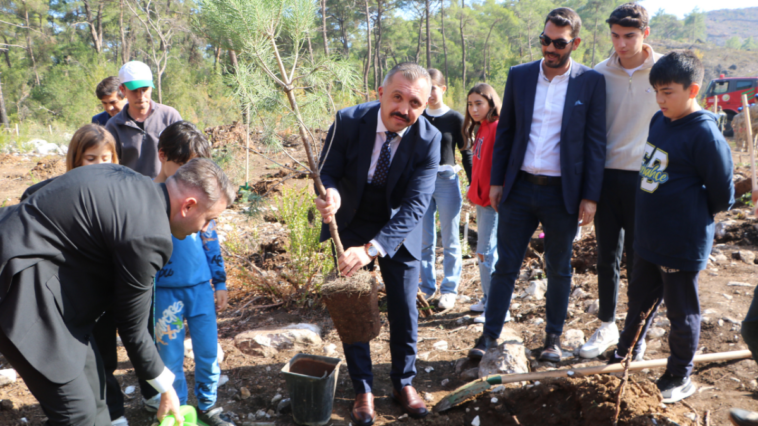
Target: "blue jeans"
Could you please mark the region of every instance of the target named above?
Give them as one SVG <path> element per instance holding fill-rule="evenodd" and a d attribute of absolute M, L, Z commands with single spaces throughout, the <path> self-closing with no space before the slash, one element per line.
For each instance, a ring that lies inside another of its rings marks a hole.
<path fill-rule="evenodd" d="M 485 207 L 476 205 L 477 221 L 477 232 L 478 234 L 476 251 L 479 268 L 481 285 L 483 293 L 483 303 L 486 307 L 491 285 L 491 276 L 494 271 L 498 259 L 497 246 L 498 218 L 498 214 L 493 207 L 489 206 Z"/>
<path fill-rule="evenodd" d="M 166 367 L 175 374 L 174 388 L 182 405 L 186 405 L 188 389 L 183 369 L 184 357 L 184 343 L 185 331 L 183 323 L 185 318 L 191 331 L 195 365 L 195 385 L 194 390 L 200 410 L 207 410 L 215 405 L 217 398 L 217 387 L 220 376 L 220 370 L 218 362 L 218 344 L 214 294 L 209 282 L 193 286 L 177 288 L 157 287 L 155 295 L 155 312 L 156 318 L 155 335 L 158 351 Z"/>
<path fill-rule="evenodd" d="M 420 289 L 428 296 L 433 295 L 436 289 L 435 253 L 436 241 L 435 211 L 439 211 L 439 215 L 441 227 L 441 235 L 444 251 L 444 259 L 443 263 L 444 275 L 440 288 L 441 294 L 457 294 L 457 289 L 460 282 L 462 267 L 462 257 L 459 231 L 462 200 L 458 175 L 451 171 L 444 171 L 437 174 L 435 190 L 428 209 L 423 219 L 421 267 L 421 278 Z"/>
<path fill-rule="evenodd" d="M 486 320 L 484 331 L 489 337 L 497 339 L 501 333 L 506 313 L 509 308 L 514 287 L 530 240 L 538 225 L 542 224 L 545 235 L 545 266 L 548 283 L 546 297 L 546 333 L 560 335 L 566 318 L 571 287 L 572 270 L 570 264 L 573 240 L 577 232 L 578 222 L 578 213 L 570 214 L 566 211 L 561 185 L 544 186 L 531 183 L 519 178 L 508 195 L 499 205 L 498 247 L 498 260 L 493 274 L 485 316 Z"/>

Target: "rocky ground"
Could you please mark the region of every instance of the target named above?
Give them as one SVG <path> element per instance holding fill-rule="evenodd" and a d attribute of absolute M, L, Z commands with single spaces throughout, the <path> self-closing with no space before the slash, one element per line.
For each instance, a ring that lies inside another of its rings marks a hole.
<path fill-rule="evenodd" d="M 286 273 L 291 257 L 287 250 L 287 226 L 276 220 L 277 188 L 308 185 L 305 181 L 259 157 L 252 157 L 250 184 L 265 181 L 261 215 L 251 217 L 249 203 L 239 203 L 220 217 L 219 230 L 224 242 L 231 297 L 230 307 L 219 315 L 219 335 L 225 358 L 221 365 L 224 383 L 219 389 L 219 402 L 239 425 L 293 425 L 287 384 L 281 368 L 298 353 L 343 357 L 341 343 L 327 311 L 317 297 L 301 303 L 285 303 L 274 294 L 287 295 Z M 554 380 L 501 387 L 465 404 L 421 421 L 407 418 L 391 397 L 389 343 L 385 304 L 379 299 L 383 324 L 380 335 L 371 342 L 375 379 L 377 424 L 484 425 L 610 425 L 619 380 L 610 376 Z M 565 359 L 558 365 L 535 361 L 543 345 L 545 309 L 539 230 L 524 263 L 511 308 L 514 320 L 505 326 L 509 349 L 523 357 L 508 365 L 509 373 L 526 370 L 538 372 L 556 368 L 601 365 L 604 359 L 584 360 L 574 355 L 575 349 L 596 330 L 597 286 L 594 231 L 589 229 L 575 245 L 573 288 L 564 336 Z M 740 323 L 752 299 L 756 281 L 755 251 L 758 246 L 758 223 L 748 207 L 739 203 L 734 210 L 718 215 L 719 229 L 709 267 L 700 274 L 700 296 L 703 319 L 699 352 L 704 354 L 747 349 L 740 335 Z M 621 410 L 620 425 L 701 424 L 707 410 L 711 425 L 727 425 L 728 409 L 734 406 L 758 411 L 757 364 L 752 360 L 697 364 L 693 377 L 700 390 L 683 404 L 661 405 L 653 382 L 664 372 L 660 368 L 633 373 Z M 432 407 L 457 387 L 504 366 L 495 359 L 480 366 L 465 359 L 466 353 L 482 330 L 467 307 L 481 296 L 478 269 L 474 259 L 466 258 L 456 308 L 443 312 L 433 307 L 432 315 L 420 317 L 416 387 Z M 60 158 L 29 155 L 7 155 L 0 158 L 0 203 L 15 204 L 23 190 L 34 182 L 62 172 Z M 42 425 L 46 416 L 20 379 L 14 383 L 0 386 L 0 425 Z M 117 375 L 125 392 L 129 425 L 149 426 L 154 419 L 142 410 L 136 376 L 122 347 Z M 348 425 L 353 392 L 344 362 L 339 369 L 331 425 Z M 668 357 L 668 327 L 663 306 L 647 341 L 646 360 Z M 617 323 L 621 328 L 626 310 L 627 273 L 623 269 Z M 235 160 L 225 166 L 238 181 L 244 173 L 239 150 L 231 149 Z M 471 229 L 469 243 L 475 243 L 475 210 L 466 204 Z M 194 361 L 187 356 L 184 365 L 192 388 Z M 289 156 L 281 152 L 269 156 L 281 164 L 293 163 Z M 303 158 L 295 144 L 285 149 L 295 158 Z M 309 324 L 293 329 L 274 331 L 295 324 Z M 10 368 L 0 356 L 0 369 Z"/>

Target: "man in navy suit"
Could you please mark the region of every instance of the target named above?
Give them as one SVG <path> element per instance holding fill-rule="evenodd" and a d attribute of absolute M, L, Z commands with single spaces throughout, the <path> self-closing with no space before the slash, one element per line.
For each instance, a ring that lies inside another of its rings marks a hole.
<path fill-rule="evenodd" d="M 429 205 L 433 193 L 440 156 L 441 133 L 421 115 L 425 108 L 431 91 L 431 79 L 424 68 L 412 63 L 402 63 L 390 70 L 378 92 L 380 101 L 366 103 L 340 110 L 327 136 L 320 161 L 322 165 L 321 177 L 327 192 L 325 200 L 317 199 L 316 205 L 323 217 L 322 241 L 329 238 L 328 224 L 335 216 L 345 252 L 337 261 L 342 274 L 348 276 L 377 259 L 386 287 L 390 328 L 391 378 L 395 396 L 411 417 L 420 418 L 428 414 L 425 404 L 411 384 L 417 372 L 415 368 L 418 312 L 416 306 L 420 270 L 421 230 L 419 224 Z M 373 381 L 369 343 L 343 344 L 349 372 L 356 394 L 351 416 L 353 423 L 359 426 L 372 425 L 375 419 L 372 388 Z"/>
<path fill-rule="evenodd" d="M 571 60 L 570 55 L 580 44 L 581 18 L 570 8 L 558 8 L 548 14 L 540 39 L 544 58 L 539 61 L 512 67 L 508 76 L 493 154 L 490 197 L 499 214 L 498 245 L 498 260 L 491 284 L 490 299 L 493 303 L 488 302 L 484 332 L 468 355 L 472 358 L 481 358 L 486 350 L 496 345 L 526 250 L 536 228 L 541 222 L 545 235 L 545 267 L 548 280 L 546 299 L 546 340 L 540 359 L 555 362 L 561 359 L 560 339 L 567 312 L 572 273 L 571 266 L 572 243 L 579 223 L 584 227 L 592 222 L 600 194 L 605 160 L 605 81 L 601 74 Z"/>

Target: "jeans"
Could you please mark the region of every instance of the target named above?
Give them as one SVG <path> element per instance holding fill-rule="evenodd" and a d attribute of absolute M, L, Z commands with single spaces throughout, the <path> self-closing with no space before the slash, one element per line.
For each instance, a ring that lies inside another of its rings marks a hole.
<path fill-rule="evenodd" d="M 758 361 L 758 287 L 756 287 L 753 299 L 741 328 L 741 334 L 745 342 L 752 353 L 754 360 Z"/>
<path fill-rule="evenodd" d="M 439 215 L 441 227 L 441 235 L 444 251 L 444 276 L 440 286 L 440 294 L 457 294 L 457 289 L 460 282 L 462 267 L 462 257 L 459 231 L 462 200 L 458 175 L 451 171 L 438 172 L 434 192 L 428 209 L 423 219 L 421 266 L 421 278 L 420 289 L 428 296 L 433 295 L 436 289 L 435 253 L 436 239 L 435 212 L 439 210 Z"/>
<path fill-rule="evenodd" d="M 611 322 L 615 320 L 622 255 L 626 250 L 627 258 L 627 279 L 631 282 L 634 257 L 634 223 L 636 190 L 639 185 L 639 172 L 633 171 L 605 169 L 600 199 L 597 206 L 597 211 L 594 222 L 596 232 L 598 257 L 597 262 L 599 306 L 598 318 L 603 322 Z"/>
<path fill-rule="evenodd" d="M 698 292 L 698 271 L 667 270 L 636 255 L 634 262 L 633 275 L 628 287 L 628 309 L 624 327 L 620 336 L 617 352 L 619 356 L 625 356 L 629 350 L 641 321 L 640 315 L 654 307 L 639 336 L 638 343 L 644 340 L 645 336 L 653 321 L 658 307 L 663 300 L 667 309 L 666 314 L 671 323 L 669 337 L 670 355 L 667 362 L 666 370 L 676 376 L 689 376 L 693 367 L 693 360 L 698 346 L 701 320 Z"/>
<path fill-rule="evenodd" d="M 493 207 L 489 206 L 485 207 L 476 205 L 477 221 L 477 246 L 476 250 L 480 276 L 480 280 L 483 293 L 483 303 L 485 307 L 488 299 L 491 283 L 491 276 L 495 269 L 495 265 L 498 259 L 497 246 L 498 218 L 498 214 Z"/>
<path fill-rule="evenodd" d="M 217 387 L 220 376 L 220 369 L 218 361 L 218 344 L 214 294 L 209 282 L 188 287 L 172 288 L 160 287 L 156 288 L 155 308 L 156 318 L 155 334 L 158 351 L 167 368 L 175 375 L 174 388 L 182 405 L 186 405 L 188 390 L 183 368 L 184 360 L 184 343 L 185 331 L 183 323 L 185 318 L 190 329 L 195 363 L 195 385 L 194 390 L 200 410 L 207 410 L 215 405 L 217 398 Z"/>
<path fill-rule="evenodd" d="M 506 314 L 509 308 L 516 281 L 531 238 L 538 225 L 542 224 L 545 235 L 545 253 L 544 257 L 548 282 L 546 296 L 546 333 L 560 335 L 566 318 L 571 287 L 572 268 L 570 264 L 573 240 L 577 232 L 578 222 L 578 213 L 571 214 L 566 211 L 561 185 L 544 186 L 531 183 L 519 178 L 499 206 L 498 241 L 497 246 L 498 258 L 491 282 L 488 301 L 486 308 L 484 333 L 495 340 L 500 336 Z"/>

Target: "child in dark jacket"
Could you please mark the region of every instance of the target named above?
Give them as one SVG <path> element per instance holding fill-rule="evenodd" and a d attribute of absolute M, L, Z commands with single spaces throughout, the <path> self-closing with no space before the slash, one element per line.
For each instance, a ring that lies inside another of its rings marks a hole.
<path fill-rule="evenodd" d="M 712 246 L 715 226 L 714 215 L 730 208 L 734 202 L 733 169 L 730 148 L 718 129 L 716 116 L 700 108 L 696 99 L 703 76 L 703 65 L 692 51 L 675 51 L 664 56 L 653 66 L 649 78 L 661 110 L 652 119 L 640 171 L 640 185 L 637 191 L 635 219 L 634 270 L 628 289 L 628 312 L 618 347 L 610 362 L 618 362 L 628 353 L 641 320 L 640 315 L 653 308 L 653 312 L 647 320 L 633 353 L 634 359 L 642 359 L 645 335 L 661 302 L 665 302 L 671 326 L 669 338 L 670 351 L 666 371 L 656 383 L 666 403 L 676 402 L 693 394 L 696 388 L 689 378 L 699 341 L 701 315 L 698 294 L 698 275 L 700 270 L 705 269 Z"/>

